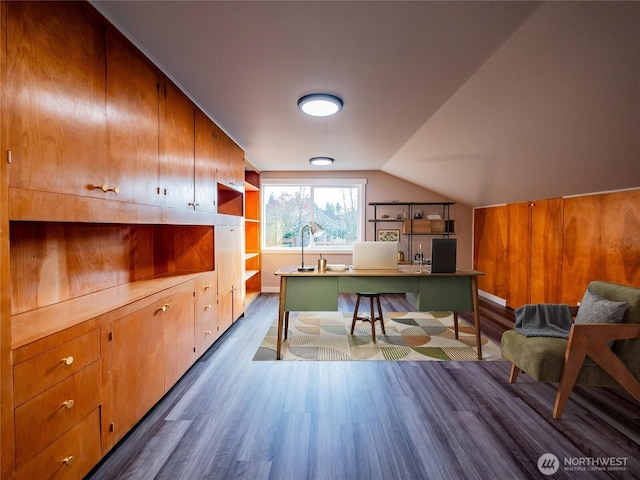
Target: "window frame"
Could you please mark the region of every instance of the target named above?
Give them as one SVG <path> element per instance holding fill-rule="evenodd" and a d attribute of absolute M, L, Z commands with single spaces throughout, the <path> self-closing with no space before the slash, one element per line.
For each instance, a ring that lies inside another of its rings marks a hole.
<path fill-rule="evenodd" d="M 355 241 L 360 241 L 364 240 L 366 233 L 366 206 L 365 201 L 367 180 L 359 178 L 305 178 L 267 179 L 263 178 L 261 182 L 261 218 L 263 219 L 261 223 L 260 233 L 262 250 L 269 253 L 292 253 L 301 251 L 301 246 L 291 247 L 268 247 L 265 236 L 266 234 L 266 218 L 265 209 L 269 196 L 265 194 L 267 186 L 293 186 L 317 188 L 320 187 L 356 187 L 358 190 L 358 202 L 359 206 L 357 232 L 357 237 Z M 305 252 L 328 253 L 352 253 L 352 245 L 341 247 L 328 248 L 324 245 L 318 246 L 312 244 L 304 247 Z"/>

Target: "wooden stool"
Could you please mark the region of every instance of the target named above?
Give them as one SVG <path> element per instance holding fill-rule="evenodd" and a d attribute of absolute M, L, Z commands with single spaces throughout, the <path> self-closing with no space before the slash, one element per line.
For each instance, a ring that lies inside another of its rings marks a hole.
<path fill-rule="evenodd" d="M 376 343 L 375 330 L 375 321 L 379 319 L 383 335 L 386 335 L 383 316 L 380 301 L 380 293 L 366 292 L 357 292 L 357 298 L 350 332 L 353 336 L 356 321 L 359 320 L 370 322 L 372 330 L 372 341 Z M 362 297 L 369 298 L 370 300 L 370 318 L 358 316 L 358 309 Z M 374 307 L 374 297 L 376 299 L 379 315 L 378 317 L 375 316 Z"/>

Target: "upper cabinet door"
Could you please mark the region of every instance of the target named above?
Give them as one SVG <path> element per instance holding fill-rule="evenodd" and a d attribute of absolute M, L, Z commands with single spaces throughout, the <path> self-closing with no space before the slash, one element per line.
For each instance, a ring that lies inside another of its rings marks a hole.
<path fill-rule="evenodd" d="M 218 166 L 217 175 L 217 181 L 227 186 L 240 191 L 244 191 L 244 152 L 225 132 L 219 130 L 216 154 L 216 162 Z"/>
<path fill-rule="evenodd" d="M 12 153 L 12 163 L 9 170 L 9 182 L 12 187 L 51 192 L 104 197 L 113 194 L 96 188 L 108 182 L 106 171 L 105 68 L 105 28 L 94 19 L 84 4 L 61 2 L 6 2 L 7 20 L 7 64 L 4 106 L 7 137 L 5 144 Z"/>
<path fill-rule="evenodd" d="M 141 204 L 158 205 L 160 197 L 158 193 L 159 155 L 159 79 L 155 69 L 127 42 L 114 32 L 108 32 L 107 37 L 107 150 L 109 170 L 108 175 L 108 184 L 119 189 L 118 199 Z"/>
<path fill-rule="evenodd" d="M 195 124 L 195 208 L 202 211 L 216 213 L 216 177 L 215 173 L 216 167 L 216 152 L 217 134 L 214 122 L 198 109 L 196 109 Z"/>
<path fill-rule="evenodd" d="M 194 104 L 177 87 L 170 82 L 166 82 L 164 93 L 164 121 L 161 134 L 163 149 L 163 158 L 161 166 L 161 182 L 162 192 L 165 196 L 165 206 L 172 208 L 194 208 L 194 148 L 195 137 L 194 130 Z"/>

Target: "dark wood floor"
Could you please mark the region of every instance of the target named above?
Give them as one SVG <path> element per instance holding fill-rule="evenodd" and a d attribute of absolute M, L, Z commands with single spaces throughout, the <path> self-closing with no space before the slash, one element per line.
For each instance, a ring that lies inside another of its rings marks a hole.
<path fill-rule="evenodd" d="M 640 478 L 640 404 L 622 390 L 577 387 L 561 420 L 551 419 L 556 386 L 536 382 L 523 374 L 515 385 L 508 384 L 508 362 L 253 362 L 252 357 L 277 314 L 277 294 L 262 294 L 248 307 L 245 317 L 239 320 L 87 478 L 94 479 L 327 479 L 431 479 Z M 536 464 L 543 453 L 552 453 L 561 461 L 584 462 L 612 457 L 626 462 L 626 471 L 567 471 L 563 465 L 553 477 L 542 476 Z M 512 320 L 513 312 L 482 301 L 483 333 L 496 340 Z M 386 296 L 382 309 L 395 312 L 410 309 L 400 296 Z M 344 295 L 340 300 L 340 311 L 353 309 L 353 298 Z"/>

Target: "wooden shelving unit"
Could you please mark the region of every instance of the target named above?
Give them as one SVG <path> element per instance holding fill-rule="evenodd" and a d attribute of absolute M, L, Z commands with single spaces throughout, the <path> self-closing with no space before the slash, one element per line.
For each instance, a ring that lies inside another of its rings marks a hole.
<path fill-rule="evenodd" d="M 261 291 L 261 258 L 260 225 L 261 221 L 260 174 L 257 170 L 245 170 L 245 282 L 245 286 L 246 294 L 245 301 L 248 305 Z"/>
<path fill-rule="evenodd" d="M 410 262 L 412 258 L 412 243 L 411 239 L 413 235 L 427 235 L 448 237 L 455 234 L 455 220 L 450 219 L 450 208 L 456 202 L 370 202 L 368 206 L 374 206 L 373 217 L 367 221 L 375 224 L 374 240 L 378 240 L 377 235 L 379 229 L 378 224 L 395 224 L 390 228 L 398 228 L 398 236 L 407 235 L 407 261 Z M 437 214 L 440 218 L 429 218 L 432 214 Z M 420 212 L 419 218 L 415 215 Z"/>

